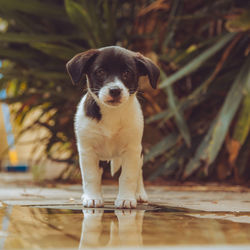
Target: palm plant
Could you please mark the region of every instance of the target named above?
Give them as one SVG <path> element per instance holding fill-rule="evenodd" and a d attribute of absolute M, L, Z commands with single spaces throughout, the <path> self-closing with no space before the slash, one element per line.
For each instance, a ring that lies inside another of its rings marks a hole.
<path fill-rule="evenodd" d="M 152 180 L 159 176 L 170 176 L 184 180 L 191 176 L 195 176 L 200 178 L 214 176 L 224 179 L 233 175 L 238 182 L 242 176 L 249 177 L 250 138 L 249 134 L 250 126 L 250 108 L 249 104 L 250 76 L 249 36 L 250 22 L 249 16 L 250 6 L 245 2 L 220 0 L 207 2 L 201 1 L 194 1 L 190 7 L 187 1 L 173 1 L 169 9 L 160 13 L 157 18 L 162 22 L 163 14 L 167 12 L 169 17 L 165 29 L 158 31 L 163 39 L 158 39 L 159 43 L 155 45 L 157 49 L 161 66 L 163 70 L 160 87 L 166 94 L 167 107 L 163 107 L 161 112 L 147 118 L 147 123 L 159 127 L 166 136 L 158 143 L 151 148 L 145 159 L 146 163 L 153 160 L 156 167 L 151 168 L 149 178 Z M 153 13 L 147 13 L 147 18 Z M 163 1 L 158 1 L 160 6 Z M 162 35 L 164 31 L 166 36 Z"/>
<path fill-rule="evenodd" d="M 14 112 L 17 123 L 22 124 L 33 110 L 40 110 L 39 115 L 34 123 L 21 132 L 38 127 L 45 127 L 50 133 L 42 141 L 46 146 L 46 156 L 55 161 L 68 163 L 71 171 L 75 171 L 76 151 L 73 130 L 73 116 L 76 105 L 84 91 L 84 85 L 73 89 L 65 72 L 65 62 L 77 53 L 90 48 L 117 44 L 149 54 L 153 52 L 162 70 L 160 89 L 154 96 L 144 95 L 148 102 L 143 104 L 146 121 L 146 138 L 143 143 L 146 148 L 145 163 L 145 172 L 148 179 L 153 180 L 159 177 L 180 179 L 217 177 L 223 179 L 234 176 L 236 180 L 249 177 L 250 145 L 250 81 L 249 36 L 250 22 L 249 17 L 250 7 L 248 1 L 224 0 L 209 1 L 201 0 L 158 0 L 154 1 L 108 0 L 61 0 L 51 1 L 27 0 L 23 1 L 13 0 L 0 0 L 0 16 L 6 27 L 0 33 L 0 59 L 4 60 L 1 71 L 4 76 L 0 81 L 0 88 L 8 88 L 8 98 L 3 100 L 9 104 L 20 103 Z"/>
<path fill-rule="evenodd" d="M 69 167 L 76 162 L 76 151 L 73 127 L 73 117 L 77 103 L 84 92 L 84 86 L 72 87 L 65 69 L 65 63 L 77 53 L 95 47 L 101 47 L 119 43 L 125 46 L 129 43 L 128 35 L 137 5 L 130 1 L 97 0 L 93 1 L 81 0 L 77 1 L 71 0 L 46 1 L 32 0 L 21 1 L 17 0 L 6 1 L 0 0 L 0 16 L 3 29 L 0 33 L 0 59 L 4 61 L 1 70 L 3 77 L 0 81 L 0 89 L 7 88 L 9 97 L 2 101 L 11 104 L 20 103 L 12 107 L 16 123 L 22 125 L 34 110 L 39 110 L 39 114 L 32 125 L 23 128 L 20 135 L 26 131 L 40 127 L 47 128 L 48 134 L 41 141 L 37 141 L 37 148 L 42 143 L 46 145 L 46 156 L 53 161 L 67 163 Z"/>

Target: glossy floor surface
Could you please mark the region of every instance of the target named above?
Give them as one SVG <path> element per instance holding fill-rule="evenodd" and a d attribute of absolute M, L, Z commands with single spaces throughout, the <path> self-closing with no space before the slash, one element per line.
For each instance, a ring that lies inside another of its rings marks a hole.
<path fill-rule="evenodd" d="M 114 210 L 114 203 L 118 190 L 117 185 L 103 185 L 103 189 L 105 205 L 104 209 L 82 209 L 81 202 L 82 189 L 81 185 L 56 185 L 38 186 L 34 184 L 29 176 L 0 173 L 0 249 L 41 249 L 45 250 L 52 249 L 114 249 L 159 250 L 163 249 L 180 250 L 195 250 L 199 249 L 208 250 L 226 249 L 231 250 L 250 250 L 250 189 L 242 186 L 221 186 L 217 184 L 194 186 L 183 185 L 173 186 L 168 185 L 160 186 L 147 186 L 146 189 L 149 196 L 150 205 L 139 205 L 135 210 Z"/>
<path fill-rule="evenodd" d="M 140 206 L 135 210 L 115 210 L 108 203 L 105 209 L 86 209 L 82 210 L 80 205 L 43 206 L 2 206 L 0 209 L 0 249 L 72 249 L 96 247 L 129 247 L 132 249 L 136 246 L 155 246 L 153 247 L 170 246 L 219 246 L 225 245 L 238 246 L 234 249 L 250 246 L 250 212 L 229 213 L 219 212 L 213 213 L 187 209 L 183 209 L 151 205 Z"/>

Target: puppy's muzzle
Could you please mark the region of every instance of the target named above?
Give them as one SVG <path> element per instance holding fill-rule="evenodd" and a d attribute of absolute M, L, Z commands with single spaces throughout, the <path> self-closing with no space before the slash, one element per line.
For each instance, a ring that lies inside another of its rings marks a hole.
<path fill-rule="evenodd" d="M 112 87 L 109 90 L 109 95 L 111 98 L 107 101 L 110 103 L 114 103 L 112 104 L 119 103 L 121 101 L 122 91 L 122 89 L 116 86 Z"/>
<path fill-rule="evenodd" d="M 113 87 L 109 89 L 109 95 L 113 98 L 117 98 L 121 96 L 122 89 L 121 89 L 118 87 Z"/>

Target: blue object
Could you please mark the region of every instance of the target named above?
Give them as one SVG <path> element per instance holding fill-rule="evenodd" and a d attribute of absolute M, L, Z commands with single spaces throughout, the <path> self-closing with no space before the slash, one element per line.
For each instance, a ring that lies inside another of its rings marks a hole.
<path fill-rule="evenodd" d="M 12 126 L 10 120 L 10 113 L 8 105 L 4 103 L 2 103 L 3 118 L 6 132 L 7 136 L 7 141 L 10 151 L 14 151 L 16 155 L 17 154 L 15 148 L 15 140 L 14 136 L 12 132 Z M 28 171 L 28 166 L 24 165 L 13 165 L 15 164 L 11 162 L 11 158 L 10 161 L 12 165 L 9 165 L 4 168 L 9 172 L 24 172 Z M 0 90 L 0 102 L 1 100 L 1 99 L 5 99 L 7 96 L 6 90 L 4 89 L 2 90 Z M 0 73 L 0 80 L 3 76 L 2 73 L 1 75 Z M 0 69 L 2 65 L 2 64 L 1 60 L 0 63 Z"/>
<path fill-rule="evenodd" d="M 12 126 L 10 120 L 10 114 L 8 105 L 4 103 L 2 103 L 3 118 L 6 132 L 7 136 L 8 147 L 9 146 L 12 150 L 14 147 L 14 142 L 15 144 L 14 136 L 12 132 Z M 5 89 L 0 91 L 0 100 L 3 99 L 5 99 L 7 96 L 6 90 Z"/>
<path fill-rule="evenodd" d="M 28 166 L 24 165 L 19 165 L 15 166 L 6 166 L 5 168 L 7 172 L 27 172 L 29 170 Z"/>

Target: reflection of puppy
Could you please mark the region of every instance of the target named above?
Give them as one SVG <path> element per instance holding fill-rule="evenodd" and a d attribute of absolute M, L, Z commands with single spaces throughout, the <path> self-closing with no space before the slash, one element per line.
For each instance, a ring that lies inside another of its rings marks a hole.
<path fill-rule="evenodd" d="M 143 244 L 142 235 L 142 228 L 143 224 L 144 210 L 129 210 L 131 211 L 126 210 L 120 211 L 122 210 L 116 210 L 115 213 L 118 219 L 118 225 L 119 245 L 122 246 L 140 246 Z M 112 237 L 113 234 L 114 236 L 114 233 L 111 229 L 111 237 L 114 241 L 114 237 Z M 114 243 L 110 241 L 110 246 L 114 245 Z"/>
<path fill-rule="evenodd" d="M 142 173 L 142 151 L 141 142 L 143 131 L 143 117 L 139 102 L 136 97 L 136 93 L 138 88 L 138 78 L 143 75 L 148 75 L 152 87 L 156 88 L 157 81 L 159 76 L 159 70 L 151 61 L 140 54 L 115 46 L 98 49 L 94 49 L 81 53 L 77 55 L 67 63 L 67 69 L 73 83 L 81 82 L 84 75 L 87 74 L 87 82 L 88 92 L 82 99 L 78 107 L 75 119 L 75 129 L 77 141 L 84 192 L 83 199 L 83 205 L 87 207 L 103 207 L 103 199 L 101 191 L 101 182 L 102 170 L 99 166 L 99 161 L 111 161 L 111 171 L 112 175 L 121 167 L 123 167 L 119 181 L 119 193 L 114 205 L 118 208 L 132 208 L 136 207 L 137 201 L 147 201 L 147 196 L 143 186 Z"/>
<path fill-rule="evenodd" d="M 83 210 L 84 218 L 83 217 L 81 237 L 79 249 L 86 247 L 96 247 L 101 246 L 103 247 L 108 246 L 112 247 L 119 246 L 142 246 L 143 242 L 142 237 L 142 227 L 143 223 L 144 211 L 142 210 L 117 210 L 113 213 L 103 213 L 103 210 L 93 209 L 95 210 Z M 108 227 L 107 229 L 107 224 L 110 225 L 110 234 Z M 104 240 L 103 241 L 102 236 L 104 236 Z"/>
<path fill-rule="evenodd" d="M 84 217 L 82 223 L 82 228 L 81 237 L 79 245 L 79 249 L 82 247 L 90 246 L 94 247 L 95 246 L 99 246 L 100 244 L 100 239 L 102 231 L 103 226 L 102 223 L 103 210 L 83 210 Z"/>

